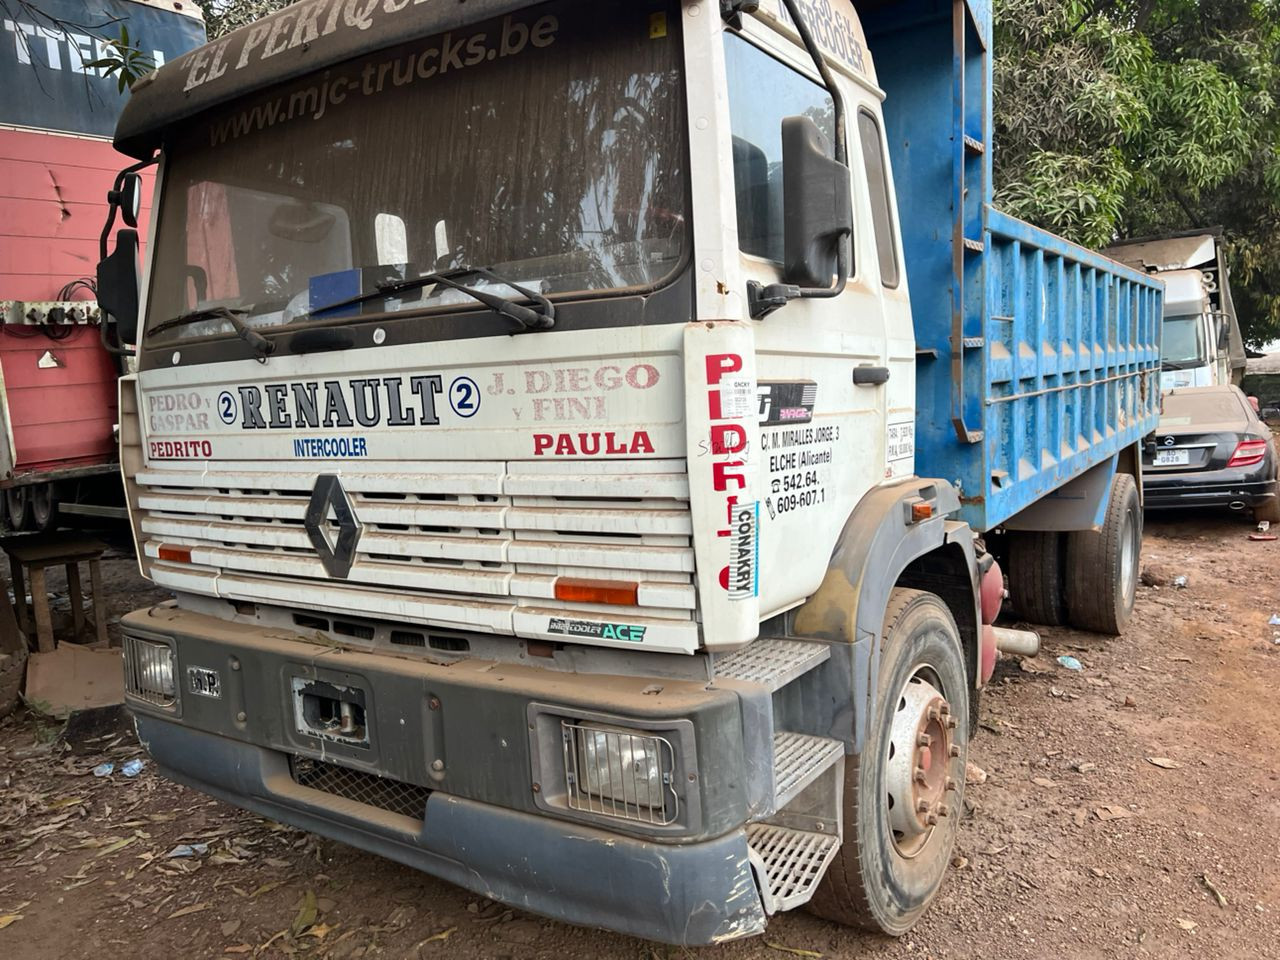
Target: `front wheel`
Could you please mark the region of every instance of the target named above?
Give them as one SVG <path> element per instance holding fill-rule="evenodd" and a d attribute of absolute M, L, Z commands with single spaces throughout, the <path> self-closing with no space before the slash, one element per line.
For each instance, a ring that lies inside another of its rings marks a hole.
<path fill-rule="evenodd" d="M 958 630 L 950 612 L 938 596 L 918 590 L 894 589 L 886 615 L 878 683 L 877 703 L 862 754 L 846 761 L 843 843 L 809 908 L 829 920 L 899 937 L 911 929 L 938 893 L 950 860 L 963 808 L 964 774 L 969 734 L 969 679 Z"/>

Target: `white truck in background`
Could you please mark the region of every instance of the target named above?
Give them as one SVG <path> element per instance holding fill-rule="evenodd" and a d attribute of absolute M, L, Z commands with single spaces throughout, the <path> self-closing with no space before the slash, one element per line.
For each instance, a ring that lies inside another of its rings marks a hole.
<path fill-rule="evenodd" d="M 1239 386 L 1243 379 L 1247 358 L 1229 283 L 1229 274 L 1220 230 L 1201 230 L 1163 237 L 1126 241 L 1106 251 L 1112 258 L 1163 280 L 1166 286 L 1161 379 L 1162 392 L 1180 388 L 1233 384 Z"/>

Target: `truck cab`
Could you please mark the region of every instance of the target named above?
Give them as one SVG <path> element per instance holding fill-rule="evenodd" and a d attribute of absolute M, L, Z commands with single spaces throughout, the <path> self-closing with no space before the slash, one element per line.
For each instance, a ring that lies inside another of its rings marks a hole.
<path fill-rule="evenodd" d="M 1008 525 L 1072 556 L 1087 576 L 1037 580 L 1027 591 L 1062 601 L 1078 625 L 1118 633 L 1132 609 L 1141 516 L 1132 477 L 1138 443 L 1155 426 L 1158 283 L 990 209 L 991 20 L 986 2 L 873 4 L 865 22 L 849 3 L 663 1 L 416 3 L 399 0 L 305 0 L 181 58 L 135 86 L 115 143 L 158 173 L 152 244 L 139 285 L 135 238 L 126 231 L 100 269 L 104 305 L 139 337 L 138 374 L 122 385 L 122 463 L 142 571 L 176 599 L 124 619 L 126 686 L 142 738 L 166 775 L 251 810 L 353 843 L 542 915 L 687 945 L 758 934 L 771 914 L 805 905 L 834 920 L 896 935 L 911 929 L 941 887 L 963 807 L 965 753 L 999 648 L 1034 650 L 1035 636 L 995 627 L 1005 585 L 993 552 Z"/>
<path fill-rule="evenodd" d="M 1133 240 L 1114 246 L 1107 252 L 1119 261 L 1161 279 L 1166 285 L 1163 325 L 1161 391 L 1191 387 L 1241 384 L 1247 359 L 1231 292 L 1227 264 L 1220 231 L 1194 231 L 1167 237 Z"/>

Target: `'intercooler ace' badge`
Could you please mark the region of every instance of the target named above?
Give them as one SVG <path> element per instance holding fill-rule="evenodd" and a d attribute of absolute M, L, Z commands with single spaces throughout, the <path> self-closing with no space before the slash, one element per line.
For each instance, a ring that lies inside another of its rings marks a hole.
<path fill-rule="evenodd" d="M 637 625 L 579 620 L 553 617 L 549 619 L 548 633 L 575 637 L 582 637 L 638 643 L 643 642 L 647 627 Z"/>

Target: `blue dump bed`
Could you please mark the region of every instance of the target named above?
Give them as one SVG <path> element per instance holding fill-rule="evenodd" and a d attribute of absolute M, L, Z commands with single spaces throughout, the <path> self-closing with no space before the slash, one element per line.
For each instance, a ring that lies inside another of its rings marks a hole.
<path fill-rule="evenodd" d="M 992 69 L 990 0 L 908 0 L 858 5 L 886 99 L 885 117 L 899 206 L 918 353 L 917 473 L 958 483 L 967 520 L 978 532 L 993 529 L 1090 469 L 1114 460 L 1157 428 L 1159 404 L 1160 328 L 1164 285 L 1140 273 L 1002 213 L 992 207 Z"/>

